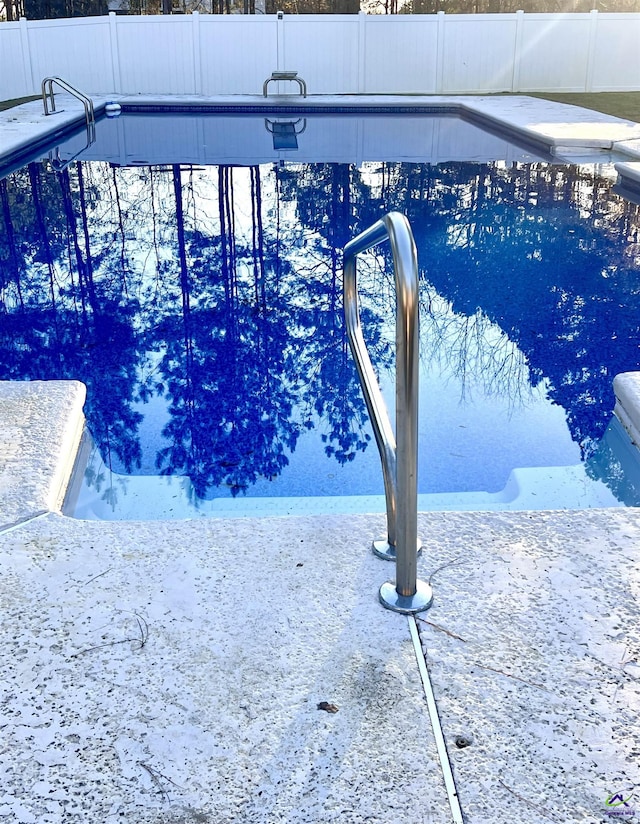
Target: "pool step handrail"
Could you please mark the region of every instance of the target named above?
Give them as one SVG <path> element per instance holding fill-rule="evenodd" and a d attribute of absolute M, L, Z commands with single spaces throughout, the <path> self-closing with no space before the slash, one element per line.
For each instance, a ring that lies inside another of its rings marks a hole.
<path fill-rule="evenodd" d="M 64 171 L 67 168 L 88 148 L 94 141 L 88 131 L 87 136 L 87 142 L 81 149 L 77 151 L 70 157 L 65 160 L 64 161 L 60 155 L 60 147 L 58 146 L 50 150 L 48 154 L 48 162 L 51 169 L 56 172 Z"/>
<path fill-rule="evenodd" d="M 430 585 L 417 580 L 417 554 L 420 546 L 417 535 L 418 388 L 419 300 L 417 254 L 413 235 L 407 217 L 397 212 L 390 212 L 347 244 L 343 251 L 343 303 L 348 336 L 381 459 L 385 491 L 387 518 L 387 538 L 373 543 L 373 551 L 382 558 L 396 561 L 396 580 L 382 585 L 379 598 L 384 606 L 395 611 L 410 614 L 428 609 L 433 598 Z M 357 256 L 386 240 L 390 243 L 395 273 L 396 297 L 396 441 L 383 397 L 366 346 L 361 327 L 358 300 L 356 262 Z"/>
<path fill-rule="evenodd" d="M 94 105 L 92 99 L 59 77 L 51 77 L 43 78 L 41 89 L 45 117 L 56 112 L 55 101 L 55 97 L 53 89 L 54 84 L 81 101 L 84 106 L 88 145 L 91 145 L 95 140 L 95 118 Z"/>

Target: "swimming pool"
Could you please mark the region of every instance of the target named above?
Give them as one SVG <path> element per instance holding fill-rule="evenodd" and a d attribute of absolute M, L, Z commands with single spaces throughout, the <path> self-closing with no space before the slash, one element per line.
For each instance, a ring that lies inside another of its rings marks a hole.
<path fill-rule="evenodd" d="M 637 368 L 640 269 L 639 208 L 613 194 L 609 167 L 556 165 L 456 117 L 417 114 L 407 117 L 308 115 L 302 117 L 224 116 L 174 118 L 131 115 L 99 124 L 97 142 L 77 161 L 55 172 L 48 163 L 31 163 L 0 182 L 3 323 L 0 341 L 3 379 L 78 378 L 88 385 L 87 422 L 95 444 L 77 514 L 119 518 L 133 500 L 138 517 L 177 514 L 222 511 L 245 500 L 248 513 L 265 500 L 347 499 L 368 509 L 382 492 L 382 478 L 342 321 L 340 248 L 391 208 L 407 214 L 416 237 L 421 277 L 420 493 L 422 506 L 508 507 L 530 480 L 536 488 L 518 504 L 534 508 L 538 477 L 547 494 L 541 506 L 563 505 L 559 487 L 570 483 L 584 506 L 636 503 L 634 487 L 619 482 L 625 440 L 612 422 L 614 374 Z M 387 252 L 380 249 L 360 266 L 364 327 L 388 402 L 392 404 L 393 283 Z M 56 152 L 59 168 L 73 154 L 78 136 Z M 143 478 L 160 474 L 171 475 L 162 493 Z M 458 159 L 474 145 L 475 162 Z"/>

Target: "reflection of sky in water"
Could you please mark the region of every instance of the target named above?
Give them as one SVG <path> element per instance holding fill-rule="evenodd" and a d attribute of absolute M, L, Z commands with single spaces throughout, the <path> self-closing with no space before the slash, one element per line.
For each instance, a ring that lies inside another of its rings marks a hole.
<path fill-rule="evenodd" d="M 4 317 L 1 345 L 4 378 L 78 378 L 88 384 L 87 420 L 99 449 L 115 472 L 141 474 L 168 472 L 189 475 L 199 494 L 300 495 L 374 494 L 383 491 L 378 460 L 342 326 L 340 250 L 346 241 L 391 208 L 407 213 L 416 237 L 421 273 L 420 491 L 500 490 L 514 467 L 571 465 L 592 453 L 611 419 L 613 375 L 638 367 L 638 209 L 609 193 L 610 183 L 586 167 L 452 163 L 435 166 L 376 162 L 359 166 L 300 163 L 278 166 L 114 168 L 99 162 L 52 175 L 35 164 L 1 182 L 0 255 Z M 392 407 L 393 286 L 384 254 L 368 255 L 359 265 L 363 325 Z"/>

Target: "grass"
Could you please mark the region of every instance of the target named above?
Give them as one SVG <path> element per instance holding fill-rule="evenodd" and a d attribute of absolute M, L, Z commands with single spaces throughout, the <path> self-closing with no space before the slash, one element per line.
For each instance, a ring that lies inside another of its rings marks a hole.
<path fill-rule="evenodd" d="M 542 93 L 529 93 L 530 96 L 579 106 L 640 123 L 640 91 L 636 92 L 619 92 L 552 94 Z M 27 97 L 17 98 L 0 102 L 0 111 L 28 102 L 39 99 L 39 95 Z"/>
<path fill-rule="evenodd" d="M 618 92 L 553 94 L 541 93 L 528 94 L 530 96 L 579 106 L 640 123 L 640 91 L 635 92 Z"/>
<path fill-rule="evenodd" d="M 18 105 L 36 100 L 41 97 L 37 94 L 36 96 L 32 96 L 12 99 L 4 101 L 0 101 L 0 111 L 8 109 Z"/>

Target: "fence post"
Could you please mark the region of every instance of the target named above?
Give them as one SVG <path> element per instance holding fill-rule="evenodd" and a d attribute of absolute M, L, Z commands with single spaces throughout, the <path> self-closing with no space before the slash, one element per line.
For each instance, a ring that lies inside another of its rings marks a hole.
<path fill-rule="evenodd" d="M 437 28 L 436 51 L 436 64 L 435 93 L 442 94 L 444 90 L 444 74 L 445 46 L 445 30 L 446 20 L 444 11 L 437 11 Z"/>
<path fill-rule="evenodd" d="M 517 92 L 520 90 L 520 76 L 523 34 L 524 12 L 522 9 L 515 12 L 515 25 L 514 48 L 512 73 L 511 92 Z"/>
<path fill-rule="evenodd" d="M 276 45 L 277 51 L 277 63 L 276 70 L 281 71 L 286 70 L 285 67 L 286 62 L 285 57 L 285 51 L 284 12 L 280 11 L 277 11 L 276 28 L 276 33 L 277 41 Z M 279 87 L 282 84 L 278 83 L 278 90 L 280 91 Z"/>
<path fill-rule="evenodd" d="M 593 90 L 593 81 L 595 57 L 597 39 L 598 11 L 594 9 L 590 11 L 589 26 L 589 34 L 585 83 L 584 92 L 590 92 Z"/>
<path fill-rule="evenodd" d="M 19 22 L 20 28 L 23 69 L 29 95 L 39 94 L 40 91 L 33 75 L 33 70 L 29 40 L 27 19 L 24 17 L 20 17 Z"/>
<path fill-rule="evenodd" d="M 113 91 L 116 93 L 122 93 L 121 73 L 120 68 L 119 51 L 117 27 L 117 17 L 115 12 L 110 12 L 108 16 L 109 20 L 110 45 L 111 65 Z"/>
<path fill-rule="evenodd" d="M 200 25 L 200 15 L 198 11 L 192 11 L 192 32 L 194 85 L 194 93 L 198 95 L 202 94 L 202 81 L 201 58 Z"/>
<path fill-rule="evenodd" d="M 358 73 L 357 82 L 357 89 L 358 93 L 365 93 L 367 89 L 366 86 L 366 35 L 367 15 L 361 10 L 358 15 L 358 58 L 357 69 Z"/>

